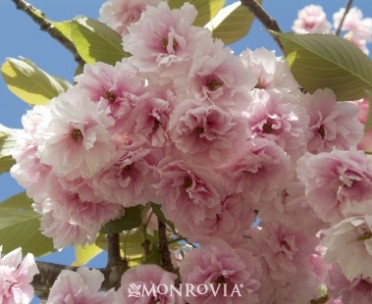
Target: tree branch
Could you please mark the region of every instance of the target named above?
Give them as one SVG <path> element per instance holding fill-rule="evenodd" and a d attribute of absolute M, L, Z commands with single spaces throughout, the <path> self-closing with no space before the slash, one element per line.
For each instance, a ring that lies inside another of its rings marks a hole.
<path fill-rule="evenodd" d="M 276 21 L 276 20 L 271 17 L 256 0 L 241 0 L 241 3 L 248 8 L 265 27 L 267 30 L 271 30 L 277 32 L 281 32 L 281 30 Z M 271 35 L 275 41 L 276 41 L 279 46 L 282 51 L 283 49 L 282 44 L 278 38 L 272 35 Z"/>
<path fill-rule="evenodd" d="M 175 270 L 172 263 L 171 258 L 171 254 L 168 245 L 167 237 L 166 232 L 166 224 L 158 218 L 158 223 L 159 243 L 159 249 L 161 257 L 161 266 L 166 270 L 172 272 L 176 271 Z"/>
<path fill-rule="evenodd" d="M 49 35 L 60 43 L 73 54 L 75 61 L 80 65 L 84 65 L 85 61 L 81 58 L 72 42 L 65 37 L 46 17 L 41 11 L 37 9 L 27 2 L 23 0 L 12 0 L 18 9 L 24 12 L 33 19 L 34 22 L 39 25 L 42 31 L 46 31 Z"/>
<path fill-rule="evenodd" d="M 346 16 L 348 13 L 352 5 L 353 1 L 354 0 L 347 0 L 344 13 L 340 21 L 340 24 L 339 24 L 337 29 L 335 33 L 338 37 L 340 33 L 341 32 L 342 26 L 345 20 Z"/>
<path fill-rule="evenodd" d="M 105 289 L 109 289 L 113 287 L 117 289 L 120 285 L 121 278 L 124 272 L 128 269 L 128 265 L 126 260 L 122 259 L 120 252 L 120 237 L 119 233 L 112 233 L 107 235 L 107 244 L 108 258 L 107 265 L 104 272 L 109 272 L 102 286 Z"/>

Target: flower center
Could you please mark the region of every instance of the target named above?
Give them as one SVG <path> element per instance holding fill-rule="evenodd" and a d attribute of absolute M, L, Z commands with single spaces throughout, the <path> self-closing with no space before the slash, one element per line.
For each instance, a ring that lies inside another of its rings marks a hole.
<path fill-rule="evenodd" d="M 262 129 L 264 133 L 268 133 L 269 134 L 273 132 L 272 124 L 270 123 L 265 123 L 262 128 Z"/>
<path fill-rule="evenodd" d="M 187 176 L 184 177 L 183 186 L 186 190 L 187 189 L 192 185 L 192 181 L 191 177 Z"/>
<path fill-rule="evenodd" d="M 114 103 L 116 99 L 116 95 L 112 92 L 110 91 L 106 91 L 105 95 L 104 96 L 104 97 L 108 102 L 112 104 L 113 103 Z"/>
<path fill-rule="evenodd" d="M 77 143 L 81 143 L 84 137 L 80 129 L 73 129 L 70 134 L 72 140 Z"/>
<path fill-rule="evenodd" d="M 318 130 L 318 132 L 320 135 L 322 139 L 323 141 L 325 137 L 325 130 L 324 125 L 321 125 Z"/>

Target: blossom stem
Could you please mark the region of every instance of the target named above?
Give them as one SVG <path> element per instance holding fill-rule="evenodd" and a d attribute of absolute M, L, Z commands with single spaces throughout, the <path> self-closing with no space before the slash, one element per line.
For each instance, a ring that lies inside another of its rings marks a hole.
<path fill-rule="evenodd" d="M 281 30 L 276 20 L 271 17 L 256 0 L 241 0 L 241 3 L 248 8 L 265 27 L 267 30 L 271 30 L 279 33 L 282 31 Z M 279 39 L 275 36 L 271 35 L 275 41 L 276 41 L 279 46 L 282 51 L 283 47 Z"/>
<path fill-rule="evenodd" d="M 171 259 L 171 254 L 168 245 L 167 237 L 166 232 L 166 225 L 162 220 L 158 219 L 158 223 L 159 241 L 159 249 L 161 256 L 161 260 L 162 266 L 165 270 L 169 271 L 174 272 L 174 270 Z"/>
<path fill-rule="evenodd" d="M 335 33 L 338 37 L 340 33 L 341 32 L 342 26 L 345 20 L 346 16 L 348 13 L 352 5 L 353 1 L 354 0 L 347 0 L 345 7 L 345 10 L 343 15 L 341 19 L 337 29 Z"/>
<path fill-rule="evenodd" d="M 78 53 L 73 43 L 68 39 L 55 27 L 51 21 L 46 18 L 45 14 L 38 9 L 33 6 L 29 3 L 23 0 L 12 0 L 18 9 L 22 11 L 32 18 L 33 21 L 40 26 L 41 31 L 46 31 L 49 35 L 60 43 L 73 54 L 75 61 L 80 65 L 84 65 L 85 62 Z"/>

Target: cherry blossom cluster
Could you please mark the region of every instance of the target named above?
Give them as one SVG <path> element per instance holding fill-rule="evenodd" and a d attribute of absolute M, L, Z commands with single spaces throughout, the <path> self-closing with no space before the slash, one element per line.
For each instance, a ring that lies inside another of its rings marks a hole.
<path fill-rule="evenodd" d="M 309 5 L 300 10 L 297 18 L 294 22 L 292 29 L 294 32 L 302 34 L 311 33 L 327 33 L 336 32 L 339 28 L 342 20 L 341 30 L 344 38 L 345 38 L 361 49 L 364 53 L 369 54 L 367 46 L 368 43 L 372 42 L 372 18 L 364 18 L 361 10 L 353 6 L 347 13 L 343 21 L 343 17 L 345 14 L 345 8 L 340 8 L 340 10 L 333 14 L 333 25 L 328 20 L 326 14 L 321 6 L 317 5 Z"/>
<path fill-rule="evenodd" d="M 359 109 L 354 103 L 337 101 L 335 94 L 329 89 L 320 89 L 311 94 L 302 92 L 284 59 L 265 49 L 247 50 L 237 56 L 218 39 L 213 39 L 209 30 L 191 25 L 197 13 L 194 7 L 186 2 L 180 9 L 171 10 L 166 2 L 152 1 L 107 1 L 101 9 L 101 19 L 123 35 L 123 49 L 132 55 L 113 66 L 103 63 L 85 65 L 83 73 L 75 77 L 76 84 L 64 93 L 52 99 L 47 106 L 36 106 L 22 118 L 23 129 L 16 132 L 17 144 L 13 156 L 16 162 L 10 172 L 34 200 L 33 208 L 41 217 L 41 232 L 53 239 L 55 248 L 71 245 L 93 243 L 102 225 L 124 214 L 125 208 L 157 202 L 167 219 L 173 222 L 179 234 L 199 245 L 179 260 L 174 259 L 174 267 L 179 269 L 179 279 L 184 284 L 225 284 L 230 291 L 237 284 L 243 287 L 242 293 L 232 295 L 229 303 L 306 303 L 321 296 L 320 290 L 327 290 L 334 303 L 370 303 L 372 299 L 372 166 L 371 159 L 356 147 L 363 137 L 363 126 L 358 119 Z M 128 270 L 121 279 L 121 287 L 116 291 L 100 292 L 103 277 L 99 271 L 82 268 L 78 272 L 64 271 L 55 282 L 47 303 L 69 303 L 70 299 L 83 303 L 138 303 L 128 293 L 133 284 L 176 284 L 177 276 L 154 265 L 142 265 Z M 209 293 L 180 297 L 161 294 L 142 299 L 142 303 L 226 303 L 226 298 Z M 312 28 L 325 28 L 321 17 Z"/>

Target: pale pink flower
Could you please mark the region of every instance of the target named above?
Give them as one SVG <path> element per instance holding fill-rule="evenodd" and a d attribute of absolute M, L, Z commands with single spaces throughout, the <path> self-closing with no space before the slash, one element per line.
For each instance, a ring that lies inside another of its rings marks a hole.
<path fill-rule="evenodd" d="M 183 236 L 188 238 L 189 241 L 197 242 L 203 244 L 207 244 L 213 239 L 218 238 L 230 244 L 235 244 L 240 243 L 243 239 L 244 232 L 252 225 L 256 217 L 256 214 L 253 209 L 243 196 L 238 194 L 228 195 L 222 200 L 220 212 L 209 212 L 204 220 L 195 225 L 188 225 L 188 229 L 182 228 Z"/>
<path fill-rule="evenodd" d="M 186 256 L 181 265 L 180 270 L 181 280 L 183 284 L 191 284 L 196 287 L 201 284 L 206 284 L 208 292 L 203 294 L 199 293 L 191 294 L 186 299 L 189 304 L 219 304 L 226 303 L 226 296 L 231 301 L 228 303 L 259 303 L 257 293 L 260 287 L 260 266 L 258 262 L 249 251 L 242 249 L 230 247 L 226 242 L 216 239 L 208 245 L 198 248 L 186 253 Z"/>
<path fill-rule="evenodd" d="M 160 148 L 165 146 L 169 140 L 168 126 L 171 113 L 177 101 L 177 97 L 170 88 L 164 87 L 149 87 L 147 92 L 138 99 L 132 112 L 126 123 L 126 131 L 134 138 L 136 142 L 147 142 L 147 144 L 153 147 Z"/>
<path fill-rule="evenodd" d="M 246 236 L 248 242 L 244 243 L 244 247 L 251 251 L 261 264 L 262 272 L 261 287 L 258 293 L 260 304 L 285 303 L 308 303 L 313 299 L 318 298 L 319 282 L 318 274 L 314 268 L 313 263 L 310 258 L 314 249 L 314 245 L 316 242 L 313 237 L 306 234 L 302 231 L 296 232 L 290 228 L 281 225 L 277 226 L 268 224 L 274 228 L 264 231 L 269 226 L 263 227 L 252 227 L 247 231 Z"/>
<path fill-rule="evenodd" d="M 248 126 L 252 132 L 253 137 L 266 138 L 276 142 L 279 145 L 289 154 L 296 159 L 305 151 L 306 147 L 308 132 L 308 126 L 309 118 L 304 107 L 291 103 L 292 96 L 272 91 L 268 92 L 263 90 L 255 90 L 252 94 L 252 103 L 247 111 L 247 118 Z"/>
<path fill-rule="evenodd" d="M 328 248 L 324 257 L 326 262 L 331 263 L 337 263 L 345 277 L 350 281 L 362 278 L 372 280 L 372 215 L 368 214 L 363 216 L 346 218 L 332 226 L 328 229 L 323 231 L 324 236 L 321 243 L 324 246 Z"/>
<path fill-rule="evenodd" d="M 208 47 L 199 48 L 192 63 L 188 76 L 188 80 L 186 88 L 189 94 L 193 96 L 198 100 L 202 101 L 207 104 L 215 104 L 219 106 L 230 110 L 235 109 L 239 110 L 244 109 L 249 105 L 249 91 L 255 86 L 255 79 L 254 75 L 250 69 L 241 64 L 241 61 L 233 54 L 231 50 L 223 45 L 222 41 L 217 40 Z M 177 87 L 185 87 L 184 79 L 180 78 L 176 83 Z"/>
<path fill-rule="evenodd" d="M 358 107 L 348 102 L 337 102 L 335 94 L 329 89 L 318 89 L 312 95 L 308 94 L 305 98 L 307 103 L 308 113 L 310 120 L 309 127 L 308 152 L 317 153 L 324 151 L 330 151 L 335 148 L 345 150 L 356 146 L 362 138 L 363 134 L 363 126 L 358 120 Z"/>
<path fill-rule="evenodd" d="M 177 148 L 185 154 L 203 163 L 207 162 L 211 162 L 216 166 L 220 165 L 233 154 L 234 150 L 238 148 L 240 143 L 248 137 L 247 131 L 245 130 L 242 118 L 236 117 L 229 112 L 215 105 L 207 106 L 199 102 L 191 100 L 184 100 L 181 104 L 177 105 L 170 118 L 169 127 L 170 136 Z"/>
<path fill-rule="evenodd" d="M 107 25 L 116 31 L 123 37 L 128 31 L 127 29 L 129 25 L 139 20 L 142 12 L 146 9 L 147 5 L 155 6 L 161 1 L 157 0 L 109 0 L 104 3 L 101 7 L 99 11 L 99 20 Z"/>
<path fill-rule="evenodd" d="M 101 285 L 104 280 L 103 274 L 99 271 L 95 269 L 90 270 L 83 266 L 76 271 L 64 270 L 59 274 L 50 291 L 46 304 L 71 304 L 75 303 L 84 304 L 114 304 L 114 291 L 110 290 L 106 292 L 100 291 Z"/>
<path fill-rule="evenodd" d="M 157 265 L 140 265 L 126 271 L 121 278 L 121 286 L 118 290 L 116 296 L 116 303 L 137 304 L 137 303 L 146 304 L 158 303 L 161 304 L 180 304 L 185 303 L 175 290 L 176 286 L 175 282 L 176 278 L 175 274 L 166 271 Z"/>
<path fill-rule="evenodd" d="M 210 43 L 211 39 L 211 35 L 208 30 L 191 26 L 196 16 L 197 12 L 195 8 L 191 4 L 186 3 L 179 9 L 171 10 L 166 2 L 161 2 L 157 8 L 149 6 L 138 21 L 129 27 L 129 33 L 123 37 L 123 45 L 125 50 L 132 53 L 131 62 L 144 73 L 155 72 L 157 77 L 169 77 L 173 79 L 176 75 L 183 74 L 185 70 L 189 68 L 190 62 L 196 49 L 200 43 Z"/>
<path fill-rule="evenodd" d="M 248 49 L 241 53 L 240 58 L 244 65 L 253 72 L 256 88 L 265 89 L 273 89 L 288 92 L 298 92 L 300 86 L 291 73 L 289 65 L 283 57 L 277 57 L 274 51 L 270 51 L 264 48 L 260 48 L 253 51 Z"/>
<path fill-rule="evenodd" d="M 364 52 L 368 55 L 369 51 L 365 44 L 372 41 L 372 18 L 363 18 L 363 12 L 359 9 L 355 7 L 352 7 L 347 14 L 342 24 L 341 30 L 346 31 L 344 37 L 358 47 Z M 333 26 L 337 29 L 345 12 L 345 8 L 341 8 L 340 10 L 333 15 Z"/>
<path fill-rule="evenodd" d="M 372 164 L 368 160 L 362 151 L 341 151 L 335 150 L 331 152 L 325 152 L 315 155 L 307 153 L 298 161 L 297 172 L 298 178 L 305 184 L 305 196 L 311 206 L 319 218 L 328 223 L 335 223 L 343 219 L 347 214 L 349 205 L 353 204 L 357 205 L 369 200 L 372 198 Z"/>
<path fill-rule="evenodd" d="M 158 160 L 156 153 L 150 149 L 142 147 L 124 147 L 118 150 L 117 155 L 112 162 L 93 179 L 93 186 L 97 195 L 107 201 L 111 203 L 119 204 L 125 207 L 130 207 L 140 204 L 144 205 L 153 198 L 151 195 L 152 193 L 153 173 Z"/>
<path fill-rule="evenodd" d="M 253 138 L 240 147 L 236 157 L 229 163 L 225 166 L 221 167 L 220 172 L 225 178 L 227 186 L 230 192 L 241 193 L 251 202 L 259 206 L 261 201 L 269 200 L 276 196 L 284 187 L 289 177 L 290 167 L 290 160 L 282 148 L 272 141 L 264 138 Z"/>
<path fill-rule="evenodd" d="M 343 274 L 340 268 L 337 264 L 333 264 L 329 266 L 327 282 L 326 282 L 328 291 L 332 297 L 337 298 L 339 297 L 339 302 L 334 302 L 333 304 L 351 303 L 366 304 L 370 304 L 372 301 L 372 278 L 357 278 L 351 281 L 347 280 Z"/>
<path fill-rule="evenodd" d="M 125 60 L 121 61 L 114 66 L 99 62 L 90 65 L 86 64 L 84 67 L 83 73 L 75 77 L 76 84 L 75 87 L 81 92 L 89 97 L 96 104 L 98 109 L 114 119 L 114 126 L 108 128 L 114 132 L 122 132 L 123 127 L 125 127 L 128 119 L 131 115 L 131 111 L 136 104 L 138 97 L 142 95 L 145 91 L 145 78 L 138 76 L 138 71 Z"/>
<path fill-rule="evenodd" d="M 21 248 L 18 248 L 1 257 L 2 247 L 0 245 L 0 303 L 5 304 L 26 304 L 30 303 L 33 297 L 34 290 L 31 284 L 34 276 L 39 273 L 33 255 L 29 253 L 22 259 L 22 252 Z"/>
<path fill-rule="evenodd" d="M 22 121 L 23 129 L 19 130 L 14 130 L 13 135 L 17 141 L 14 148 L 12 151 L 12 156 L 16 161 L 10 172 L 13 178 L 26 189 L 28 196 L 37 200 L 41 200 L 45 199 L 47 194 L 44 190 L 44 183 L 52 171 L 51 167 L 42 163 L 37 153 L 38 144 L 34 134 L 38 132 L 38 129 L 43 120 L 48 120 L 50 113 L 49 108 L 42 106 L 36 106 L 31 110 L 29 110 L 26 114 L 22 116 Z"/>
<path fill-rule="evenodd" d="M 315 235 L 309 235 L 301 231 L 297 231 L 284 225 L 264 222 L 257 233 L 253 234 L 255 243 L 261 255 L 268 266 L 268 270 L 271 278 L 277 281 L 289 280 L 293 277 L 303 276 L 310 271 L 310 267 L 309 258 L 311 254 L 315 253 L 315 248 L 317 241 Z"/>
<path fill-rule="evenodd" d="M 49 179 L 47 185 L 45 185 L 48 190 L 49 197 L 45 200 L 41 202 L 36 202 L 33 206 L 34 210 L 41 215 L 41 229 L 43 234 L 49 237 L 53 238 L 54 247 L 58 248 L 71 245 L 83 245 L 87 243 L 93 243 L 101 226 L 109 221 L 118 217 L 123 214 L 123 208 L 118 204 L 111 204 L 104 201 L 100 202 L 96 202 L 82 201 L 77 193 L 69 192 L 62 188 L 57 178 Z"/>
<path fill-rule="evenodd" d="M 106 115 L 103 111 L 99 111 L 94 103 L 85 95 L 75 90 L 71 90 L 53 99 L 49 105 L 51 112 L 50 119 L 45 123 L 44 128 L 39 132 L 42 133 L 39 140 L 38 153 L 42 163 L 50 165 L 55 173 L 62 176 L 70 175 L 72 179 L 80 176 L 84 178 L 90 178 L 106 165 L 111 159 L 115 151 L 115 145 L 110 139 L 107 128 L 112 126 L 113 120 Z"/>
<path fill-rule="evenodd" d="M 207 167 L 197 166 L 190 161 L 186 162 L 173 157 L 169 157 L 162 160 L 159 164 L 157 171 L 157 181 L 154 187 L 157 191 L 158 198 L 165 216 L 175 223 L 176 228 L 182 233 L 184 232 L 190 236 L 190 226 L 197 225 L 203 222 L 208 216 L 214 216 L 221 211 L 221 194 L 218 190 L 223 187 L 221 181 L 214 171 Z"/>
<path fill-rule="evenodd" d="M 295 32 L 300 34 L 315 33 L 329 33 L 331 24 L 327 20 L 326 14 L 321 6 L 317 5 L 308 5 L 299 11 L 297 18 L 294 22 L 292 29 Z"/>

